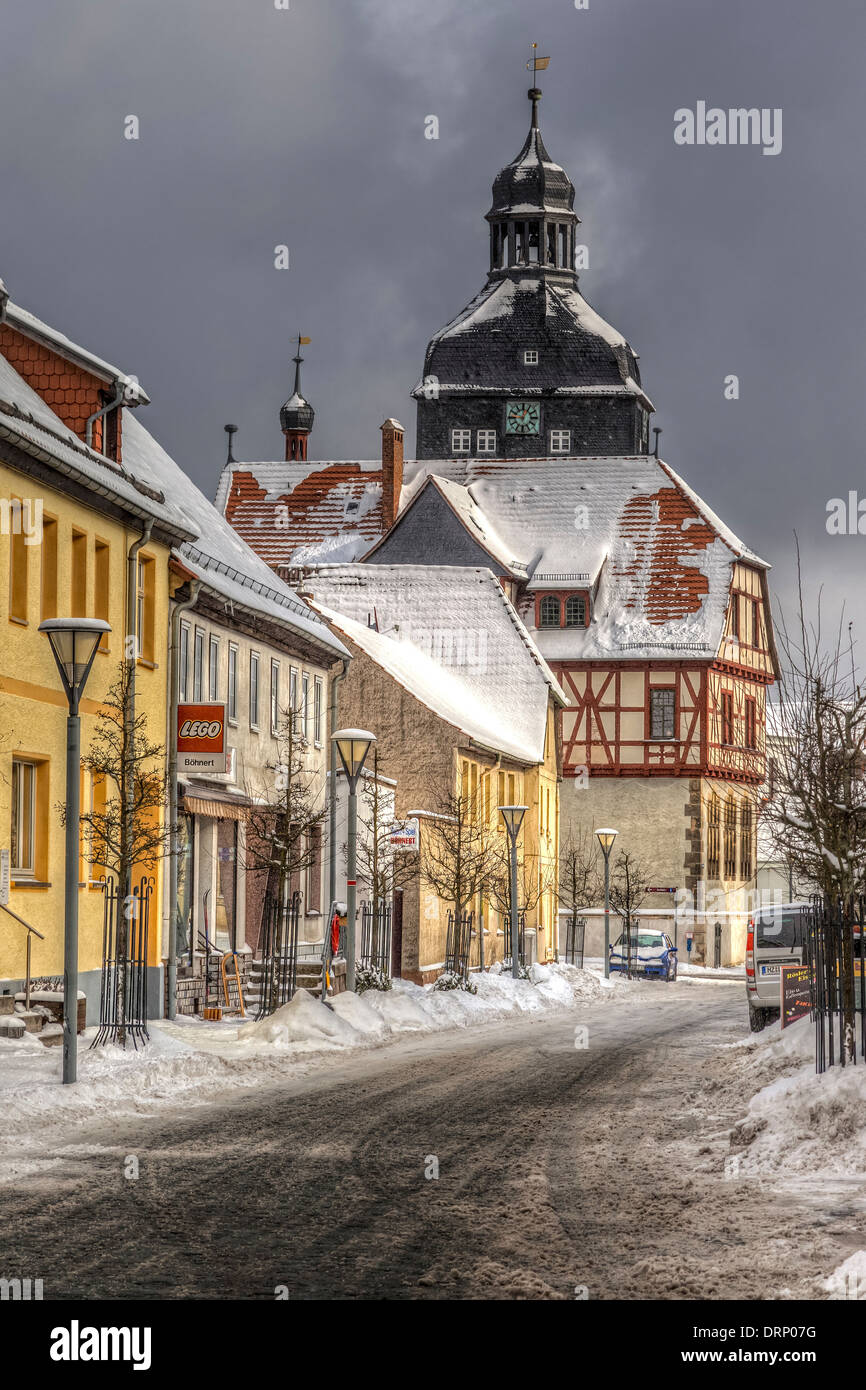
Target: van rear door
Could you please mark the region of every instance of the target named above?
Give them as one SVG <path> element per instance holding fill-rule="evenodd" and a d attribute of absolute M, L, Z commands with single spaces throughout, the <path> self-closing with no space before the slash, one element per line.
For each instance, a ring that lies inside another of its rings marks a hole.
<path fill-rule="evenodd" d="M 801 909 L 780 907 L 763 909 L 755 916 L 754 935 L 755 980 L 759 1003 L 765 1007 L 779 1008 L 780 1003 L 780 973 L 782 965 L 802 963 L 804 956 L 805 919 Z"/>

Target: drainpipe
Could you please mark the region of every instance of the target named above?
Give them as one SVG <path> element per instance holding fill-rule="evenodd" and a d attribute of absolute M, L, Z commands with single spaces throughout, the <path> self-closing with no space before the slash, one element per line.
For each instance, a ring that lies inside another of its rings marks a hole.
<path fill-rule="evenodd" d="M 137 637 L 136 628 L 136 568 L 138 552 L 150 539 L 153 522 L 148 520 L 140 537 L 132 543 L 127 554 L 126 599 L 126 619 L 124 641 L 124 659 L 129 668 L 129 682 L 124 708 L 124 743 L 127 759 L 131 757 L 135 725 Z M 117 936 L 118 955 L 122 956 L 127 948 L 126 914 L 132 893 L 132 864 L 129 860 L 129 849 L 133 835 L 134 799 L 134 779 L 128 768 L 124 769 L 123 841 L 126 851 L 126 861 L 122 865 L 122 882 L 120 886 L 120 907 Z M 118 1041 L 125 1047 L 126 1000 L 124 972 L 118 972 Z"/>
<path fill-rule="evenodd" d="M 331 678 L 329 709 L 330 782 L 329 791 L 329 903 L 332 908 L 336 900 L 337 862 L 337 759 L 336 746 L 331 736 L 335 729 L 337 717 L 337 685 L 347 674 L 349 662 L 345 657 L 342 661 L 342 669 Z M 329 922 L 326 926 L 326 932 L 331 927 Z"/>
<path fill-rule="evenodd" d="M 85 441 L 88 448 L 92 447 L 93 426 L 95 422 L 119 406 L 134 403 L 128 397 L 130 390 L 130 384 L 118 378 L 113 384 L 115 394 L 114 398 L 100 409 L 88 417 L 85 424 Z"/>
<path fill-rule="evenodd" d="M 170 822 L 168 954 L 167 971 L 167 1015 L 170 1021 L 176 1018 L 177 974 L 177 895 L 179 862 L 177 744 L 177 720 L 179 701 L 179 649 L 180 615 L 195 605 L 201 586 L 200 580 L 191 580 L 189 598 L 174 605 L 171 621 L 171 634 L 169 654 L 169 670 L 170 710 L 168 735 L 169 743 L 169 786 L 168 791 Z"/>

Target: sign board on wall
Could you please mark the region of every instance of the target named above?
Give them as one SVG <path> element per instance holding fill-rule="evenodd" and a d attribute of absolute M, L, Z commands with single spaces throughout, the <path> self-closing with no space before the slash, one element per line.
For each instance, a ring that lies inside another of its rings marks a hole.
<path fill-rule="evenodd" d="M 811 1016 L 811 971 L 808 965 L 795 964 L 780 966 L 781 1012 L 781 1027 L 783 1028 L 802 1018 Z"/>
<path fill-rule="evenodd" d="M 417 818 L 404 821 L 396 822 L 392 825 L 389 837 L 390 844 L 392 851 L 407 852 L 417 852 L 419 848 L 419 826 Z"/>
<path fill-rule="evenodd" d="M 178 772 L 224 774 L 226 770 L 225 727 L 225 704 L 207 703 L 183 703 L 178 706 L 177 738 Z"/>
<path fill-rule="evenodd" d="M 10 853 L 9 849 L 0 849 L 0 904 L 7 906 L 9 901 L 10 891 Z"/>

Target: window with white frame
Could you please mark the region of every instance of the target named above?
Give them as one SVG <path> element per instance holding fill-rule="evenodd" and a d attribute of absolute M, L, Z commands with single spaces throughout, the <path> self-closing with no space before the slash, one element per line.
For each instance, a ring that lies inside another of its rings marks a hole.
<path fill-rule="evenodd" d="M 209 691 L 209 700 L 214 701 L 218 700 L 219 682 L 219 640 L 217 636 L 211 635 L 209 641 L 209 663 L 208 667 L 209 673 L 208 685 Z"/>
<path fill-rule="evenodd" d="M 238 648 L 236 644 L 230 642 L 228 650 L 228 665 L 227 716 L 230 722 L 237 723 L 237 666 Z"/>
<path fill-rule="evenodd" d="M 201 703 L 203 696 L 203 667 L 204 633 L 202 629 L 196 627 L 194 639 L 193 700 L 197 703 Z"/>
<path fill-rule="evenodd" d="M 278 660 L 271 660 L 271 669 L 270 706 L 271 732 L 275 735 L 279 729 L 279 689 L 280 667 Z"/>
<path fill-rule="evenodd" d="M 315 744 L 320 746 L 323 742 L 323 701 L 324 693 L 323 682 L 320 677 L 316 677 L 314 684 L 314 720 L 313 735 Z"/>
<path fill-rule="evenodd" d="M 464 453 L 468 454 L 471 450 L 471 429 L 452 428 L 451 433 L 451 448 L 452 454 L 459 454 Z"/>
<path fill-rule="evenodd" d="M 298 670 L 291 666 L 290 673 L 289 703 L 291 712 L 292 728 L 294 732 L 299 732 L 301 728 L 299 701 Z"/>
<path fill-rule="evenodd" d="M 305 740 L 309 740 L 310 736 L 310 728 L 312 712 L 310 698 L 310 678 L 308 674 L 304 673 L 302 679 L 302 732 Z"/>
<path fill-rule="evenodd" d="M 259 726 L 259 654 L 251 651 L 250 656 L 249 703 L 249 721 L 251 729 L 257 730 Z"/>
<path fill-rule="evenodd" d="M 491 429 L 477 430 L 477 453 L 496 453 L 496 431 Z"/>
<path fill-rule="evenodd" d="M 524 352 L 524 356 L 523 360 L 525 365 L 538 365 L 539 359 L 539 354 L 537 349 L 526 349 Z"/>
<path fill-rule="evenodd" d="M 569 453 L 571 449 L 571 431 L 568 429 L 552 429 L 550 432 L 550 445 L 551 453 Z"/>
<path fill-rule="evenodd" d="M 180 650 L 178 688 L 178 699 L 185 702 L 188 698 L 189 679 L 190 635 L 190 630 L 188 622 L 181 622 L 180 629 Z"/>
<path fill-rule="evenodd" d="M 36 767 L 34 763 L 13 758 L 12 765 L 11 812 L 11 874 L 17 878 L 35 878 L 36 792 Z"/>

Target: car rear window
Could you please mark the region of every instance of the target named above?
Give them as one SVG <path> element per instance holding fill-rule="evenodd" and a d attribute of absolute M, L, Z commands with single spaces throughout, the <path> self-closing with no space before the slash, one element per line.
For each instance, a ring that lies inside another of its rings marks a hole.
<path fill-rule="evenodd" d="M 775 948 L 790 950 L 803 944 L 806 932 L 804 912 L 779 910 L 761 913 L 755 920 L 755 938 L 757 948 Z"/>

